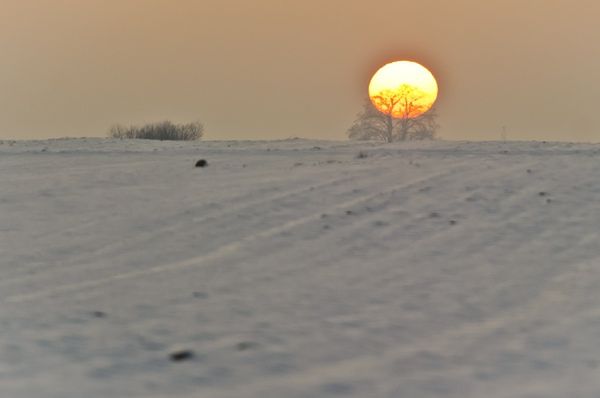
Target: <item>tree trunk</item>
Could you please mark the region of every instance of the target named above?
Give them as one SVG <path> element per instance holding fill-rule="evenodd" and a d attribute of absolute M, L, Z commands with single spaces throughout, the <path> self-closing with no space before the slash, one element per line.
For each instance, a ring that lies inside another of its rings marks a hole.
<path fill-rule="evenodd" d="M 410 127 L 408 118 L 403 118 L 400 123 L 400 140 L 403 141 L 407 141 L 409 129 Z"/>
<path fill-rule="evenodd" d="M 393 136 L 394 122 L 393 118 L 391 114 L 387 114 L 389 115 L 386 115 L 386 139 L 387 143 L 389 143 L 393 142 Z"/>

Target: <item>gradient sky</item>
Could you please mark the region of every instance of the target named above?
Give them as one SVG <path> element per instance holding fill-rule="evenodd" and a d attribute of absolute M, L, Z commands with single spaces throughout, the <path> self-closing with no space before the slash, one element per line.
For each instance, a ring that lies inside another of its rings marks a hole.
<path fill-rule="evenodd" d="M 206 125 L 206 139 L 261 139 L 297 137 L 342 139 L 363 102 L 371 74 L 386 62 L 408 58 L 425 64 L 437 77 L 440 85 L 439 116 L 441 139 L 498 140 L 505 124 L 508 139 L 600 141 L 600 52 L 598 48 L 600 2 L 595 0 L 469 0 L 407 1 L 307 0 L 301 1 L 267 0 L 0 0 L 0 138 L 24 139 L 72 136 L 104 136 L 111 123 L 138 123 L 170 119 L 178 122 L 200 120 Z"/>

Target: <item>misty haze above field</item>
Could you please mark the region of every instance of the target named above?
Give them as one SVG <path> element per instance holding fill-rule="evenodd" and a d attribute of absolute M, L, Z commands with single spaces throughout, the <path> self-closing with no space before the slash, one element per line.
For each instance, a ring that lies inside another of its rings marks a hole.
<path fill-rule="evenodd" d="M 385 0 L 375 3 L 352 0 L 285 2 L 273 0 L 242 1 L 92 0 L 39 1 L 2 0 L 0 18 L 0 138 L 24 139 L 69 136 L 104 136 L 112 123 L 141 123 L 170 119 L 176 122 L 199 120 L 206 124 L 206 139 L 269 139 L 295 136 L 341 140 L 361 106 L 371 74 L 386 62 L 401 59 L 415 59 L 430 68 L 440 83 L 439 117 L 441 139 L 497 140 L 505 125 L 508 139 L 598 141 L 600 114 L 596 109 L 600 98 L 600 57 L 593 41 L 599 34 L 600 3 L 591 0 L 425 1 L 411 3 Z"/>

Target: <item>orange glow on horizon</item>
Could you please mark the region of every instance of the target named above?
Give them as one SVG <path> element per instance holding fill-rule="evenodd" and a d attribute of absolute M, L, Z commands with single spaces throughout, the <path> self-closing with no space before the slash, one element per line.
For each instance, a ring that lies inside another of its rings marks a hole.
<path fill-rule="evenodd" d="M 381 112 L 392 117 L 402 119 L 419 117 L 430 109 L 436 101 L 438 93 L 438 86 L 436 80 L 429 70 L 416 62 L 406 61 L 397 61 L 385 65 L 376 72 L 369 83 L 369 96 L 374 106 Z"/>

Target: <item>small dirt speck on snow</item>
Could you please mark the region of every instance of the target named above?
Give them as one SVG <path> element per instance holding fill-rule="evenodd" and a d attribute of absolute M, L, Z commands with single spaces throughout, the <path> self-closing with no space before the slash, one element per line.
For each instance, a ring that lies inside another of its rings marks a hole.
<path fill-rule="evenodd" d="M 204 292 L 198 291 L 192 293 L 194 298 L 203 299 L 208 298 L 208 294 Z"/>

